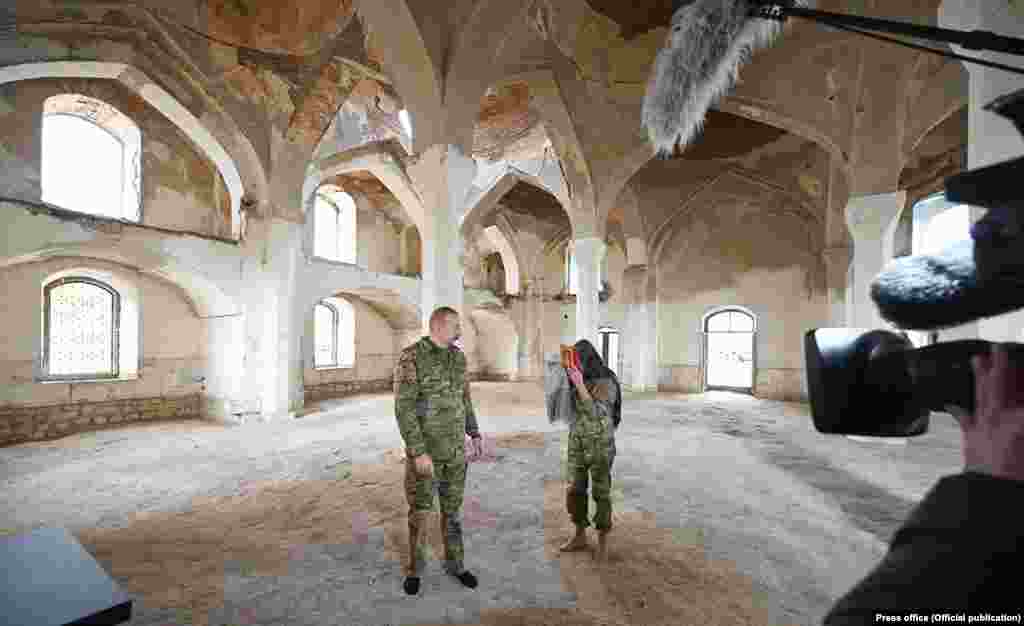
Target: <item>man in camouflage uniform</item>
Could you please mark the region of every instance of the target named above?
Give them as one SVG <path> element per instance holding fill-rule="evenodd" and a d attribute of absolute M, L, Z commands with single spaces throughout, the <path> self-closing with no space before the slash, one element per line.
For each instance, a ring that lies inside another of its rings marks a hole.
<path fill-rule="evenodd" d="M 425 543 L 425 518 L 434 508 L 433 486 L 437 486 L 441 511 L 440 521 L 445 553 L 445 570 L 467 587 L 476 588 L 476 576 L 464 569 L 462 534 L 460 514 L 468 465 L 465 456 L 465 435 L 472 437 L 473 447 L 472 454 L 481 455 L 482 444 L 466 376 L 467 362 L 464 354 L 457 346 L 461 331 L 458 313 L 449 307 L 440 307 L 431 314 L 430 335 L 403 349 L 399 356 L 394 375 L 395 409 L 399 428 L 406 447 L 405 489 L 409 508 L 409 547 L 404 590 L 411 595 L 418 593 L 420 583 L 418 573 L 423 568 L 417 549 Z"/>

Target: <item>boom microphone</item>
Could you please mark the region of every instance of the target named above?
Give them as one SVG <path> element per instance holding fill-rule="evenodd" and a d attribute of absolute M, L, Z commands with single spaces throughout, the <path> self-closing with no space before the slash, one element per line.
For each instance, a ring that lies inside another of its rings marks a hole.
<path fill-rule="evenodd" d="M 675 11 L 665 45 L 656 57 L 643 103 L 642 120 L 658 157 L 666 157 L 672 154 L 677 146 L 684 147 L 701 131 L 707 110 L 735 84 L 740 66 L 749 60 L 753 50 L 772 44 L 782 28 L 782 22 L 752 17 L 754 9 L 765 3 L 754 0 L 689 0 Z M 788 4 L 801 7 L 813 7 L 815 0 L 797 0 Z"/>

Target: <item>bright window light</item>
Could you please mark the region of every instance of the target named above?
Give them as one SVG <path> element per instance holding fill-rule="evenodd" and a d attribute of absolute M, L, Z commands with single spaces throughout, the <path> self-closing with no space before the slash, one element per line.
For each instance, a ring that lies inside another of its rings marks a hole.
<path fill-rule="evenodd" d="M 47 374 L 51 376 L 85 376 L 108 377 L 117 375 L 117 311 L 119 306 L 118 295 L 113 289 L 101 283 L 84 279 L 72 279 L 67 281 L 59 280 L 47 287 L 45 295 L 47 356 Z"/>
<path fill-rule="evenodd" d="M 404 130 L 409 137 L 412 138 L 412 131 L 413 133 L 412 125 L 409 113 L 406 109 L 402 109 L 399 113 L 399 118 Z"/>
<path fill-rule="evenodd" d="M 42 144 L 42 200 L 47 203 L 73 210 L 114 218 L 123 218 L 124 147 L 118 139 L 102 128 L 86 120 L 70 115 L 46 115 L 43 121 Z"/>
<path fill-rule="evenodd" d="M 941 193 L 919 202 L 914 206 L 914 226 L 912 248 L 912 254 L 934 254 L 954 243 L 970 238 L 970 214 L 968 206 L 949 203 Z"/>
<path fill-rule="evenodd" d="M 317 304 L 315 308 L 315 348 L 314 367 L 329 367 L 337 365 L 337 347 L 338 313 L 334 307 L 323 304 Z"/>
<path fill-rule="evenodd" d="M 340 297 L 330 297 L 323 300 L 314 307 L 314 368 L 324 368 L 353 367 L 355 360 L 355 314 L 351 303 Z"/>
<path fill-rule="evenodd" d="M 566 258 L 566 267 L 565 265 L 567 292 L 573 295 L 577 293 L 578 285 L 578 272 L 576 260 L 573 249 L 572 240 L 567 243 Z"/>
<path fill-rule="evenodd" d="M 49 97 L 43 102 L 41 183 L 43 201 L 63 208 L 100 216 L 138 222 L 141 215 L 141 167 L 142 139 L 140 130 L 133 120 L 105 102 L 81 94 L 65 93 Z"/>
<path fill-rule="evenodd" d="M 932 218 L 926 228 L 924 247 L 924 253 L 935 253 L 953 243 L 969 238 L 970 220 L 968 205 L 956 205 Z"/>
<path fill-rule="evenodd" d="M 970 239 L 970 209 L 968 205 L 950 203 L 942 192 L 917 202 L 913 208 L 913 220 L 911 253 L 915 255 L 926 254 L 936 254 L 954 243 Z M 915 347 L 921 347 L 935 342 L 938 332 L 931 333 L 911 330 L 906 332 Z"/>
<path fill-rule="evenodd" d="M 619 374 L 618 368 L 619 360 L 619 349 L 620 335 L 618 331 L 609 327 L 602 327 L 599 331 L 600 338 L 602 359 L 607 367 L 617 374 Z"/>
<path fill-rule="evenodd" d="M 356 208 L 354 200 L 351 195 L 336 187 L 326 186 L 316 193 L 314 208 L 315 213 L 314 220 L 315 235 L 314 254 L 319 257 L 352 264 L 356 262 L 357 235 L 356 228 Z"/>

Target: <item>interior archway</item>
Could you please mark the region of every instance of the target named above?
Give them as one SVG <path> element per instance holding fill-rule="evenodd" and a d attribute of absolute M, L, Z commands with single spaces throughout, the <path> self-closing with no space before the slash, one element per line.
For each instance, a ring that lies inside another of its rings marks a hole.
<path fill-rule="evenodd" d="M 241 220 L 240 211 L 242 199 L 246 194 L 262 199 L 266 186 L 266 179 L 252 148 L 240 133 L 235 134 L 222 132 L 216 137 L 217 128 L 209 129 L 193 115 L 176 99 L 134 67 L 121 63 L 79 62 L 52 62 L 19 64 L 0 68 L 0 85 L 14 82 L 44 78 L 91 78 L 116 80 L 136 93 L 178 127 L 211 162 L 215 164 L 227 187 L 231 198 L 232 238 L 241 236 Z M 247 170 L 248 178 L 244 181 L 235 161 L 222 144 L 221 138 L 235 140 L 232 146 L 242 152 L 252 166 Z"/>

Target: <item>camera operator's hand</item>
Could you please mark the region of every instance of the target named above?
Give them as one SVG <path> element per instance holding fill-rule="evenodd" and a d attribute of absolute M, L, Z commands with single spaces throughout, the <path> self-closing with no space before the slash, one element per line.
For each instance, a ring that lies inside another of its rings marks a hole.
<path fill-rule="evenodd" d="M 1010 364 L 1006 349 L 994 343 L 991 355 L 977 355 L 971 359 L 975 377 L 975 415 L 968 415 L 959 410 L 957 414 L 963 434 L 965 470 L 980 472 L 1002 478 L 1024 481 L 1024 369 Z"/>

